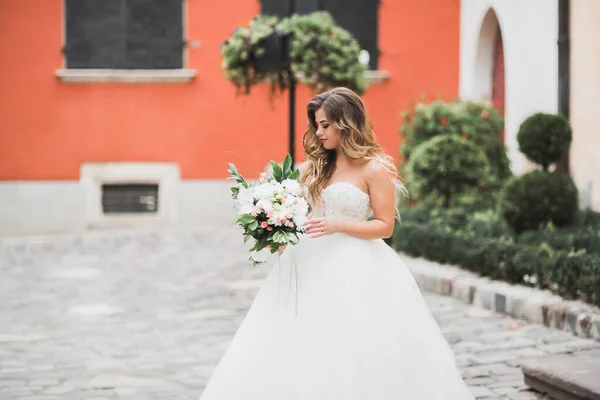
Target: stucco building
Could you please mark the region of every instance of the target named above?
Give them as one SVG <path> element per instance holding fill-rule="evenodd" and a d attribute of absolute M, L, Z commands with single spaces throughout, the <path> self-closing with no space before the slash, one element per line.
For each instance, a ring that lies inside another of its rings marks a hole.
<path fill-rule="evenodd" d="M 522 173 L 533 168 L 519 151 L 516 136 L 519 126 L 526 117 L 536 112 L 561 113 L 568 117 L 573 127 L 573 140 L 569 160 L 569 171 L 579 188 L 582 206 L 600 209 L 600 137 L 596 116 L 600 113 L 600 1 L 592 0 L 461 0 L 460 52 L 460 96 L 469 99 L 488 99 L 505 112 L 505 140 L 514 173 Z"/>
<path fill-rule="evenodd" d="M 205 218 L 219 218 L 217 203 L 228 201 L 227 162 L 234 162 L 247 176 L 257 176 L 269 159 L 282 159 L 288 149 L 288 106 L 286 94 L 270 105 L 267 87 L 256 87 L 249 97 L 236 97 L 234 88 L 222 75 L 219 45 L 238 25 L 244 25 L 263 8 L 276 13 L 282 1 L 223 0 L 216 2 L 188 0 L 47 0 L 41 1 L 1 0 L 0 5 L 0 234 L 37 233 L 79 230 L 91 227 L 167 222 L 201 224 Z M 381 141 L 394 156 L 401 141 L 398 132 L 399 112 L 422 93 L 439 93 L 449 98 L 458 94 L 459 0 L 399 0 L 365 1 L 328 0 L 320 2 L 370 50 L 372 84 L 365 97 Z M 304 108 L 311 93 L 300 85 L 297 95 L 297 156 L 301 159 L 300 138 L 306 123 Z M 298 1 L 299 11 L 309 11 L 318 7 L 316 1 Z M 135 212 L 117 213 L 121 209 Z"/>

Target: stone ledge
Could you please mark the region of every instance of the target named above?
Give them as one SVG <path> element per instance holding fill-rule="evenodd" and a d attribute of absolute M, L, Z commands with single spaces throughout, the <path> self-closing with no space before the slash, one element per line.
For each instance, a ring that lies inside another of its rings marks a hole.
<path fill-rule="evenodd" d="M 380 70 L 368 70 L 364 72 L 364 77 L 369 84 L 380 84 L 385 82 L 389 79 L 390 75 L 390 71 Z M 302 83 L 309 83 L 305 76 L 301 73 L 297 73 L 295 76 L 298 81 Z"/>
<path fill-rule="evenodd" d="M 377 84 L 386 82 L 389 79 L 390 75 L 389 71 L 381 70 L 367 70 L 369 71 L 365 71 L 364 76 L 368 83 L 371 84 Z"/>
<path fill-rule="evenodd" d="M 196 75 L 196 70 L 190 69 L 147 70 L 105 69 L 59 69 L 54 72 L 56 76 L 62 83 L 188 83 L 195 79 Z"/>
<path fill-rule="evenodd" d="M 580 356 L 558 355 L 525 362 L 521 367 L 526 385 L 538 391 L 549 395 L 558 400 L 600 399 L 600 382 L 598 378 L 600 374 L 600 359 L 596 357 Z"/>
<path fill-rule="evenodd" d="M 563 330 L 584 338 L 590 338 L 600 341 L 600 309 L 591 305 L 576 301 L 569 301 L 548 291 L 491 280 L 455 266 L 443 265 L 420 258 L 414 258 L 401 253 L 402 258 L 410 269 L 419 286 L 422 290 L 453 297 L 463 302 L 521 319 L 540 324 L 553 328 Z"/>

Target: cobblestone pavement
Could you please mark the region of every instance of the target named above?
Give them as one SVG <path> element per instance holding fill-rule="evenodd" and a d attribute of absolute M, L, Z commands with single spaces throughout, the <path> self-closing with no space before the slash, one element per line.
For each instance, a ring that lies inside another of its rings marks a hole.
<path fill-rule="evenodd" d="M 165 231 L 131 231 L 87 233 L 79 236 L 0 240 L 0 400 L 102 399 L 197 399 L 246 312 L 268 268 L 250 267 L 236 232 L 219 241 L 214 231 L 173 229 Z M 599 353 L 597 343 L 467 306 L 450 298 L 426 295 L 432 311 L 456 353 L 464 377 L 478 398 L 538 399 L 539 395 L 519 390 L 523 385 L 518 363 L 529 358 L 584 349 Z"/>

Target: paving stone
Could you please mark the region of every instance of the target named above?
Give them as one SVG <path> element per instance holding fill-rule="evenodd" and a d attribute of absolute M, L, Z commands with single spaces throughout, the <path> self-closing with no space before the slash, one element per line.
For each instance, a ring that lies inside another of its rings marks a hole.
<path fill-rule="evenodd" d="M 45 390 L 44 394 L 52 395 L 65 394 L 71 392 L 75 390 L 75 388 L 71 387 L 62 386 L 58 386 L 56 387 L 51 387 Z"/>
<path fill-rule="evenodd" d="M 568 394 L 575 398 L 593 399 L 600 398 L 600 382 L 598 378 L 600 375 L 600 359 L 596 358 L 572 356 L 570 355 L 555 355 L 529 362 L 522 366 L 527 384 L 540 391 L 557 398 L 565 398 Z"/>
<path fill-rule="evenodd" d="M 54 386 L 59 384 L 59 380 L 55 379 L 34 379 L 36 380 L 29 381 L 28 384 L 32 386 Z"/>
<path fill-rule="evenodd" d="M 487 352 L 471 355 L 470 359 L 477 364 L 492 364 L 506 361 L 514 358 L 514 355 L 504 352 Z"/>
<path fill-rule="evenodd" d="M 143 400 L 197 400 L 212 372 L 236 331 L 269 269 L 250 267 L 240 238 L 232 234 L 219 241 L 227 229 L 222 227 L 204 227 L 196 229 L 143 230 L 90 232 L 80 235 L 39 239 L 17 238 L 0 241 L 0 396 L 0 400 L 50 400 L 59 398 L 67 400 L 112 399 Z M 467 384 L 478 398 L 537 398 L 535 393 L 518 391 L 523 388 L 520 363 L 550 354 L 588 354 L 588 359 L 599 355 L 598 345 L 592 341 L 466 304 L 459 299 L 484 301 L 511 314 L 519 305 L 498 298 L 474 299 L 467 278 L 454 286 L 455 298 L 426 293 L 425 298 L 437 322 L 456 354 L 456 358 Z"/>

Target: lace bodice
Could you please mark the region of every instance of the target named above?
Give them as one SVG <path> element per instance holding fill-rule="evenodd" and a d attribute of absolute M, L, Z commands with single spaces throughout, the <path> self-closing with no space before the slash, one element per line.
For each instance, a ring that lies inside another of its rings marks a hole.
<path fill-rule="evenodd" d="M 338 182 L 332 184 L 323 190 L 321 196 L 324 203 L 319 207 L 315 207 L 314 216 L 321 216 L 337 218 L 347 220 L 363 221 L 367 219 L 371 212 L 370 199 L 369 195 L 364 192 L 360 189 L 352 184 L 344 182 Z"/>

